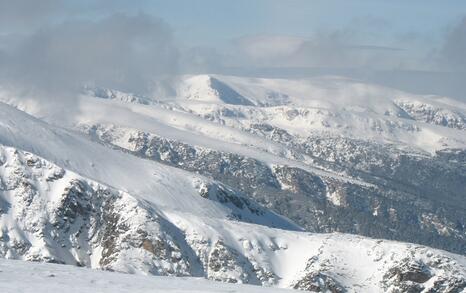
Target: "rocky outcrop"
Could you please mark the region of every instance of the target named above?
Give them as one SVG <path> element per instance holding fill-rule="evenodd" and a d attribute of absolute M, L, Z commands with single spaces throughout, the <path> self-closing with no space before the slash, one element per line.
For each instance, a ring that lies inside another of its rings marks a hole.
<path fill-rule="evenodd" d="M 313 292 L 320 292 L 341 293 L 346 292 L 346 290 L 332 278 L 326 274 L 321 272 L 310 272 L 293 286 L 293 289 L 297 289 L 302 290 Z"/>
<path fill-rule="evenodd" d="M 411 119 L 428 123 L 462 130 L 466 129 L 466 118 L 460 113 L 438 107 L 430 104 L 417 101 L 401 100 L 396 100 L 395 104 L 408 114 Z"/>
<path fill-rule="evenodd" d="M 436 258 L 430 259 L 425 263 L 420 260 L 413 260 L 409 258 L 402 259 L 394 264 L 388 270 L 383 277 L 382 283 L 385 289 L 389 292 L 461 292 L 466 287 L 466 283 L 464 277 L 460 272 L 454 272 L 458 275 L 447 280 L 442 275 L 443 273 L 450 270 L 455 271 L 451 264 L 453 264 L 450 259 L 437 256 Z"/>
<path fill-rule="evenodd" d="M 405 260 L 398 264 L 394 267 L 390 268 L 384 278 L 391 281 L 391 286 L 397 287 L 400 291 L 405 292 L 420 292 L 425 289 L 422 284 L 428 281 L 432 276 L 428 268 L 424 263 L 420 262 L 410 262 L 409 260 Z"/>

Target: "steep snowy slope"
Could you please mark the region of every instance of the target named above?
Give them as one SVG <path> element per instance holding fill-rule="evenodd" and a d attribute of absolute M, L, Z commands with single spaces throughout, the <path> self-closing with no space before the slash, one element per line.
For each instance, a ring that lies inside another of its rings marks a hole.
<path fill-rule="evenodd" d="M 98 143 L 92 142 L 81 135 L 52 126 L 4 104 L 0 104 L 0 144 L 14 147 L 37 154 L 64 167 L 112 187 L 132 193 L 139 198 L 159 206 L 183 212 L 189 212 L 204 216 L 224 218 L 231 217 L 231 208 L 205 199 L 199 196 L 199 185 L 217 185 L 213 181 L 197 175 L 146 160 L 136 158 L 128 154 L 106 148 Z M 278 227 L 291 228 L 296 227 L 283 218 L 268 212 L 264 211 L 262 216 L 250 215 L 258 221 L 267 224 L 272 223 Z M 179 196 L 183 194 L 183 200 L 180 200 Z M 244 195 L 235 194 L 238 198 Z M 242 214 L 246 219 L 250 217 Z"/>

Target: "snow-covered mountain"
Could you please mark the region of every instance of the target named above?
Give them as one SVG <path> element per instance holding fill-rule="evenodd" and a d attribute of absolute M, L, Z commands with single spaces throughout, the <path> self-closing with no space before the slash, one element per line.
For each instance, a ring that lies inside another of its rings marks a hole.
<path fill-rule="evenodd" d="M 211 280 L 327 292 L 405 292 L 461 292 L 466 286 L 466 186 L 466 104 L 443 97 L 421 96 L 337 77 L 296 80 L 259 79 L 203 75 L 178 77 L 170 84 L 173 95 L 145 97 L 110 89 L 87 88 L 73 100 L 41 105 L 2 90 L 0 97 L 0 158 L 0 257 L 61 263 L 126 272 L 159 275 L 203 277 Z M 366 238 L 362 236 L 418 243 L 414 244 Z M 360 236 L 332 232 L 340 232 L 364 235 Z M 450 251 L 435 250 L 425 245 Z"/>
<path fill-rule="evenodd" d="M 52 124 L 83 132 L 91 139 L 112 148 L 191 172 L 196 172 L 228 185 L 276 212 L 289 218 L 309 231 L 320 232 L 337 231 L 424 244 L 462 254 L 466 253 L 465 210 L 466 171 L 465 164 L 466 131 L 462 128 L 466 107 L 463 103 L 443 97 L 413 95 L 396 90 L 336 77 L 328 77 L 300 80 L 258 79 L 203 75 L 178 77 L 172 81 L 172 96 L 143 97 L 106 89 L 87 90 L 72 103 L 47 107 L 28 101 L 15 99 L 15 95 L 3 94 L 1 99 Z M 118 181 L 125 189 L 129 183 L 123 179 Z M 81 172 L 88 166 L 77 166 L 74 171 Z"/>

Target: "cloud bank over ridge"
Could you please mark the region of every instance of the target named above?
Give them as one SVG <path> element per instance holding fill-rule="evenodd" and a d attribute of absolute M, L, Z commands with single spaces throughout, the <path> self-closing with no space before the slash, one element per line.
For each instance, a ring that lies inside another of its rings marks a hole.
<path fill-rule="evenodd" d="M 228 43 L 221 42 L 217 45 L 199 46 L 179 38 L 169 19 L 160 19 L 151 12 L 125 11 L 123 2 L 102 1 L 85 8 L 66 1 L 45 0 L 40 2 L 23 0 L 13 1 L 0 0 L 0 80 L 2 86 L 9 85 L 29 91 L 63 96 L 78 89 L 84 84 L 92 84 L 140 93 L 149 93 L 155 81 L 172 75 L 190 73 L 246 74 L 285 77 L 306 76 L 310 74 L 326 74 L 345 75 L 391 86 L 400 86 L 415 92 L 447 94 L 466 99 L 466 87 L 460 79 L 466 78 L 466 17 L 458 21 L 452 20 L 453 25 L 445 33 L 441 40 L 413 34 L 408 31 L 403 35 L 394 35 L 390 29 L 390 21 L 374 17 L 356 18 L 344 28 L 324 30 L 308 28 L 308 35 L 298 34 L 294 35 L 272 33 L 250 34 L 245 30 L 243 36 L 233 39 Z"/>

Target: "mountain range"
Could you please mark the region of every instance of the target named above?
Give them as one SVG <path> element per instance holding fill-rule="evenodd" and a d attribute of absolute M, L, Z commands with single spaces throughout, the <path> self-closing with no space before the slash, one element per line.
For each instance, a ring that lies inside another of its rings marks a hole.
<path fill-rule="evenodd" d="M 22 97 L 13 91 L 0 87 L 0 258 L 73 265 L 128 273 L 161 276 L 196 277 L 217 281 L 322 292 L 462 292 L 466 287 L 466 103 L 446 97 L 418 95 L 342 77 L 331 76 L 302 79 L 271 79 L 213 75 L 193 75 L 172 77 L 150 95 L 139 95 L 108 88 L 86 86 L 71 99 L 58 99 L 52 103 Z M 30 271 L 20 262 L 0 260 L 0 267 Z M 82 269 L 66 268 L 84 277 L 91 273 Z M 53 272 L 59 267 L 48 265 Z"/>

